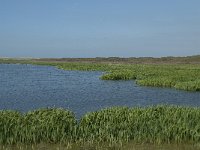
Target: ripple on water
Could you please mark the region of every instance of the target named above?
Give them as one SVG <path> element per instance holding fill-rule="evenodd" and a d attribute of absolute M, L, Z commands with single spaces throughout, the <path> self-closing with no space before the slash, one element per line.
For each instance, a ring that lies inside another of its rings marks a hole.
<path fill-rule="evenodd" d="M 18 64 L 1 64 L 0 67 L 0 109 L 12 109 L 24 112 L 38 108 L 53 107 L 61 107 L 71 109 L 79 117 L 87 112 L 98 110 L 102 108 L 114 106 L 144 106 L 162 104 L 168 104 L 192 106 L 200 106 L 200 92 L 189 92 L 166 88 L 159 88 L 145 87 L 136 85 L 134 81 L 104 81 L 99 79 L 103 72 L 93 71 L 65 71 L 49 66 L 24 65 Z"/>

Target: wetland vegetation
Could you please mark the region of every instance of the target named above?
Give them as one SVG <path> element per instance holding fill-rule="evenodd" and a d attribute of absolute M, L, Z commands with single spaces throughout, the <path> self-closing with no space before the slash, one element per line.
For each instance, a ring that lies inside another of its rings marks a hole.
<path fill-rule="evenodd" d="M 19 63 L 26 64 L 47 65 L 54 66 L 60 69 L 69 70 L 95 71 L 103 71 L 106 73 L 100 79 L 107 80 L 136 80 L 136 83 L 143 86 L 168 87 L 182 90 L 193 91 L 200 91 L 200 56 L 194 56 L 192 57 L 182 57 L 178 58 L 174 57 L 158 58 L 98 58 L 66 59 L 18 59 L 20 60 L 12 59 L 1 59 L 0 63 Z"/>
<path fill-rule="evenodd" d="M 103 143 L 108 143 L 108 145 L 115 145 L 117 144 L 122 145 L 129 142 L 137 143 L 148 143 L 152 144 L 187 143 L 194 144 L 200 142 L 200 108 L 184 107 L 159 105 L 161 106 L 154 106 L 142 108 L 140 107 L 129 108 L 125 107 L 117 107 L 109 108 L 94 112 L 90 112 L 86 114 L 79 120 L 76 119 L 72 112 L 61 108 L 41 109 L 29 112 L 24 114 L 14 111 L 0 111 L 0 144 L 6 145 L 7 144 L 34 144 L 45 143 L 58 144 L 81 143 L 96 143 L 100 145 Z"/>
<path fill-rule="evenodd" d="M 3 145 L 28 144 L 36 144 L 45 143 L 69 145 L 75 143 L 79 145 L 84 144 L 93 144 L 101 146 L 103 143 L 107 143 L 109 148 L 116 144 L 120 147 L 125 145 L 130 142 L 138 144 L 144 143 L 153 144 L 181 144 L 185 143 L 192 144 L 198 144 L 200 141 L 200 107 L 194 107 L 172 106 L 163 105 L 161 106 L 137 107 L 132 108 L 122 107 L 115 107 L 87 113 L 78 120 L 75 117 L 74 113 L 65 109 L 57 108 L 41 109 L 22 114 L 21 112 L 5 110 L 0 111 L 0 144 Z M 176 58 L 178 59 L 177 63 L 174 63 L 174 58 L 168 58 L 172 61 L 169 63 L 162 63 L 170 61 L 160 60 L 148 59 L 144 61 L 139 59 L 126 60 L 115 58 L 110 58 L 103 61 L 99 61 L 100 58 L 96 59 L 79 59 L 75 60 L 71 59 L 67 60 L 63 59 L 59 60 L 45 59 L 0 59 L 0 63 L 17 63 L 24 64 L 47 65 L 53 66 L 60 69 L 69 70 L 98 71 L 103 71 L 104 73 L 100 78 L 103 80 L 136 80 L 136 83 L 142 86 L 169 87 L 181 90 L 192 91 L 200 91 L 200 57 L 195 56 L 193 62 L 193 57 L 182 60 L 181 58 Z M 138 64 L 135 60 L 144 62 Z"/>

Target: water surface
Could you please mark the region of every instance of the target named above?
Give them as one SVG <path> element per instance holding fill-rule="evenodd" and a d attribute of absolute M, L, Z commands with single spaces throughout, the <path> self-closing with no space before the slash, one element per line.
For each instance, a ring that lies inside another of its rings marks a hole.
<path fill-rule="evenodd" d="M 114 106 L 126 106 L 130 107 L 135 106 L 145 106 L 161 104 L 169 104 L 189 106 L 200 106 L 200 92 L 189 92 L 166 88 L 161 88 L 145 87 L 136 85 L 134 81 L 106 81 L 98 79 L 102 74 L 102 72 L 92 71 L 68 71 L 62 70 L 49 66 L 23 65 L 19 64 L 0 64 L 0 109 L 12 109 L 24 112 L 40 108 L 53 107 L 59 107 L 66 108 L 74 112 L 78 118 L 79 117 L 87 112 L 98 110 L 102 108 Z"/>

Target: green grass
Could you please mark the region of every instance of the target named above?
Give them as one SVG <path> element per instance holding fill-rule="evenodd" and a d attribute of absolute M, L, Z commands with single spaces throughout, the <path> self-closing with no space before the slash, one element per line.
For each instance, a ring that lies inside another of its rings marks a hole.
<path fill-rule="evenodd" d="M 49 143 L 53 144 L 60 143 L 64 144 L 71 143 L 107 143 L 111 144 L 132 142 L 137 143 L 152 143 L 156 144 L 167 143 L 200 143 L 200 108 L 169 106 L 151 106 L 153 107 L 137 108 L 116 107 L 104 109 L 99 111 L 89 113 L 85 115 L 78 122 L 75 118 L 72 112 L 62 109 L 41 109 L 24 114 L 14 111 L 0 111 L 0 144 L 30 144 Z"/>
<path fill-rule="evenodd" d="M 0 111 L 0 144 L 6 144 L 27 143 L 39 143 L 44 142 L 51 143 L 68 142 L 74 139 L 75 130 L 76 126 L 76 121 L 74 115 L 69 111 L 61 109 L 40 109 L 35 111 L 29 112 L 26 114 L 20 114 L 19 112 L 13 111 Z"/>
<path fill-rule="evenodd" d="M 18 140 L 18 139 L 20 135 L 21 130 L 21 126 L 20 125 L 22 121 L 23 118 L 22 117 L 20 113 L 15 111 L 0 111 L 0 143 L 3 144 L 13 144 L 19 141 Z"/>
<path fill-rule="evenodd" d="M 138 108 L 134 108 L 130 109 L 126 108 L 117 108 L 107 109 L 97 112 L 89 114 L 82 118 L 81 124 L 85 129 L 83 130 L 87 138 L 92 139 L 96 139 L 99 141 L 110 141 L 108 142 L 117 141 L 132 141 L 142 143 L 170 143 L 199 142 L 200 138 L 200 121 L 199 117 L 200 113 L 200 109 L 194 108 L 178 107 L 156 106 L 158 107 Z"/>

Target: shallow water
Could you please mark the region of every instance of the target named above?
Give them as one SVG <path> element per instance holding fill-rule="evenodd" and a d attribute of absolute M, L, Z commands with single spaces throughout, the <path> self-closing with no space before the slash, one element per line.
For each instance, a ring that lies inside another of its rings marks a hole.
<path fill-rule="evenodd" d="M 135 106 L 144 106 L 162 104 L 169 104 L 191 106 L 200 106 L 200 92 L 189 92 L 166 88 L 143 87 L 135 84 L 134 81 L 108 81 L 100 80 L 99 78 L 102 74 L 102 72 L 90 71 L 68 71 L 60 70 L 50 66 L 20 65 L 22 64 L 0 64 L 0 109 L 12 109 L 24 112 L 38 108 L 55 107 L 59 107 L 66 108 L 74 112 L 78 118 L 87 112 L 98 110 L 102 108 L 114 106 L 126 106 L 130 107 Z"/>

